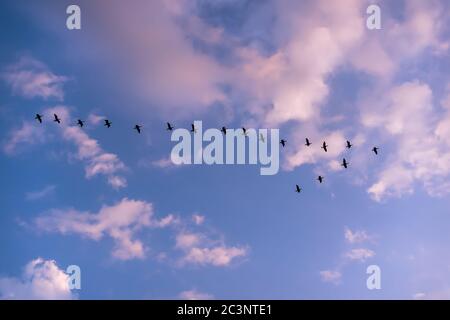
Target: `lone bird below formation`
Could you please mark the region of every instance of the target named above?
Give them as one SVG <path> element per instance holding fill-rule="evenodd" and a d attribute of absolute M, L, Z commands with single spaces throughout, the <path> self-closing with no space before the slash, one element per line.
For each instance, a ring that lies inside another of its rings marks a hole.
<path fill-rule="evenodd" d="M 285 147 L 287 141 L 283 139 L 281 139 L 280 142 L 283 147 Z"/>
<path fill-rule="evenodd" d="M 323 177 L 319 175 L 317 179 L 319 182 L 320 183 L 322 183 L 324 178 L 325 177 Z"/>
<path fill-rule="evenodd" d="M 348 163 L 344 157 L 342 164 L 341 164 L 346 170 L 348 167 Z"/>
<path fill-rule="evenodd" d="M 373 147 L 372 151 L 377 155 L 378 155 L 378 152 L 379 148 L 377 147 Z"/>
<path fill-rule="evenodd" d="M 301 192 L 302 188 L 301 189 L 297 183 L 296 188 L 296 192 L 299 193 Z"/>
<path fill-rule="evenodd" d="M 57 122 L 59 125 L 61 122 L 61 121 L 55 113 L 54 116 L 54 122 Z"/>
<path fill-rule="evenodd" d="M 35 118 L 38 122 L 39 120 L 39 123 L 42 123 L 42 115 L 38 114 L 36 114 Z"/>
<path fill-rule="evenodd" d="M 142 126 L 138 125 L 135 125 L 134 129 L 135 129 L 140 135 L 141 131 Z"/>
<path fill-rule="evenodd" d="M 327 149 L 327 147 L 328 147 L 325 141 L 324 140 L 322 147 L 320 148 L 324 149 L 325 152 L 329 151 Z"/>
<path fill-rule="evenodd" d="M 223 126 L 221 129 L 221 131 L 225 136 L 226 134 L 226 129 L 227 131 L 226 127 Z"/>
<path fill-rule="evenodd" d="M 108 128 L 110 128 L 112 124 L 112 122 L 111 122 L 107 119 L 105 119 L 104 122 L 105 122 L 104 125 L 105 126 Z"/>
<path fill-rule="evenodd" d="M 82 128 L 84 126 L 84 122 L 82 120 L 78 119 L 77 124 Z"/>
<path fill-rule="evenodd" d="M 346 146 L 349 150 L 352 146 L 351 142 L 347 140 L 346 145 Z"/>
<path fill-rule="evenodd" d="M 308 138 L 306 138 L 306 142 L 305 145 L 309 147 L 311 144 Z"/>
<path fill-rule="evenodd" d="M 167 130 L 172 131 L 173 130 L 173 126 L 168 122 L 167 123 Z"/>

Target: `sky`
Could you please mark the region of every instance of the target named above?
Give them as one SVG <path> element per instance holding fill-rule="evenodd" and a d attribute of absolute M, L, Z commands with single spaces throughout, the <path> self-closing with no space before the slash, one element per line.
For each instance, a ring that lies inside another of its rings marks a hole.
<path fill-rule="evenodd" d="M 0 11 L 0 298 L 5 299 L 450 299 L 450 200 L 450 116 L 449 3 L 443 0 L 367 1 L 363 0 L 315 1 L 198 0 L 118 1 L 2 1 Z M 175 165 L 170 157 L 174 144 L 165 122 L 187 129 L 195 121 L 202 121 L 203 128 L 258 128 L 279 129 L 280 137 L 287 140 L 286 148 L 280 147 L 280 171 L 275 175 L 260 175 L 260 165 Z M 73 3 L 81 8 L 81 30 L 68 30 L 66 8 Z M 381 29 L 368 29 L 366 8 L 373 3 L 381 8 Z M 69 265 L 80 266 L 82 289 L 70 289 L 66 270 Z M 368 266 L 379 266 L 381 289 L 367 289 Z M 347 170 L 339 166 L 344 156 L 350 164 Z M 34 119 L 36 113 L 44 115 L 42 125 Z M 324 140 L 330 147 L 326 153 L 319 147 Z M 51 121 L 55 112 L 61 119 L 61 125 Z M 102 125 L 107 117 L 113 123 L 109 129 Z M 143 125 L 141 135 L 132 128 L 137 124 Z M 77 118 L 86 121 L 82 129 L 76 125 Z M 317 175 L 325 176 L 324 184 L 317 183 Z M 306 136 L 313 142 L 310 147 L 304 146 Z M 348 139 L 354 146 L 349 150 L 344 146 Z M 380 147 L 378 156 L 371 151 L 374 146 Z M 296 183 L 302 187 L 302 193 L 295 193 Z"/>

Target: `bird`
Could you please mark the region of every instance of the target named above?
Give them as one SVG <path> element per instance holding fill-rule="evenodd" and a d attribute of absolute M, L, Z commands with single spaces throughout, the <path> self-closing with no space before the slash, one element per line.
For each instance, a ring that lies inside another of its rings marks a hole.
<path fill-rule="evenodd" d="M 223 126 L 221 129 L 221 131 L 225 136 L 226 134 L 226 129 L 227 131 L 226 127 Z"/>
<path fill-rule="evenodd" d="M 325 178 L 319 175 L 317 179 L 319 182 L 320 183 L 322 183 L 324 179 Z"/>
<path fill-rule="evenodd" d="M 328 147 L 325 141 L 324 140 L 322 147 L 320 148 L 324 149 L 325 152 L 329 151 L 327 149 L 327 147 Z"/>
<path fill-rule="evenodd" d="M 173 130 L 173 126 L 168 122 L 167 123 L 167 130 L 172 131 Z"/>
<path fill-rule="evenodd" d="M 287 141 L 283 139 L 281 139 L 280 142 L 283 147 L 285 147 Z"/>
<path fill-rule="evenodd" d="M 140 135 L 141 131 L 142 126 L 141 125 L 137 125 L 137 123 L 134 128 Z"/>
<path fill-rule="evenodd" d="M 57 122 L 59 125 L 61 122 L 61 121 L 55 113 L 54 116 L 54 122 Z"/>
<path fill-rule="evenodd" d="M 242 127 L 243 133 L 243 135 L 247 135 L 247 129 L 244 127 Z"/>
<path fill-rule="evenodd" d="M 348 168 L 348 164 L 349 164 L 344 157 L 342 164 L 341 164 L 346 170 Z"/>
<path fill-rule="evenodd" d="M 38 114 L 36 114 L 35 118 L 38 122 L 39 120 L 39 123 L 42 123 L 42 115 Z"/>
<path fill-rule="evenodd" d="M 108 128 L 110 128 L 112 124 L 112 122 L 111 122 L 107 119 L 105 119 L 104 122 L 105 122 L 104 125 L 105 126 Z"/>
<path fill-rule="evenodd" d="M 260 139 L 264 144 L 265 140 L 264 136 L 261 132 L 260 134 Z"/>
<path fill-rule="evenodd" d="M 308 138 L 306 138 L 306 142 L 305 145 L 309 147 L 311 144 L 311 143 Z"/>
<path fill-rule="evenodd" d="M 297 183 L 296 186 L 296 192 L 299 193 L 302 191 L 302 187 L 301 189 Z"/>
<path fill-rule="evenodd" d="M 346 146 L 349 150 L 352 146 L 351 142 L 347 140 L 346 145 Z"/>
<path fill-rule="evenodd" d="M 377 155 L 378 155 L 378 152 L 379 148 L 377 147 L 373 147 L 372 151 Z"/>
<path fill-rule="evenodd" d="M 83 121 L 79 119 L 78 118 L 77 124 L 81 127 L 85 126 L 84 125 L 84 121 Z"/>
<path fill-rule="evenodd" d="M 195 124 L 191 124 L 191 130 L 190 131 L 194 133 L 198 132 L 197 131 L 194 125 Z"/>

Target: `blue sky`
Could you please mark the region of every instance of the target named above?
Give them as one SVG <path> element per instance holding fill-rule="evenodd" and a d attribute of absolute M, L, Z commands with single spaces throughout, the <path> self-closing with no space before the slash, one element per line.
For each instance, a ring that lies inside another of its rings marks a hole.
<path fill-rule="evenodd" d="M 2 2 L 0 14 L 0 129 L 1 135 L 0 298 L 155 299 L 311 299 L 450 298 L 449 212 L 450 128 L 448 5 L 445 1 L 380 1 L 382 30 L 366 29 L 367 1 L 214 1 L 136 1 L 132 7 L 118 1 L 80 1 L 82 30 L 66 30 L 68 1 Z M 261 176 L 256 165 L 174 165 L 169 161 L 173 144 L 164 123 L 188 128 L 195 119 L 203 121 L 203 128 L 278 128 L 288 144 L 280 150 L 281 171 L 274 176 Z M 64 270 L 70 265 L 80 265 L 82 289 L 69 291 Z M 381 268 L 381 290 L 366 289 L 366 268 L 375 264 Z M 50 121 L 54 111 L 63 118 L 61 126 Z M 351 164 L 345 172 L 338 164 L 344 156 Z M 318 146 L 325 139 L 331 148 L 326 154 Z M 144 125 L 141 136 L 131 129 L 138 123 Z M 87 121 L 83 129 L 75 127 L 77 118 Z M 36 113 L 44 114 L 44 124 L 33 119 Z M 327 179 L 320 186 L 315 179 L 320 173 Z M 114 123 L 110 129 L 103 127 L 105 117 Z M 351 150 L 344 149 L 347 138 L 355 145 Z M 381 147 L 378 157 L 371 152 L 373 145 Z M 311 148 L 304 147 L 305 136 L 313 141 Z M 302 194 L 295 193 L 295 184 L 303 186 Z"/>

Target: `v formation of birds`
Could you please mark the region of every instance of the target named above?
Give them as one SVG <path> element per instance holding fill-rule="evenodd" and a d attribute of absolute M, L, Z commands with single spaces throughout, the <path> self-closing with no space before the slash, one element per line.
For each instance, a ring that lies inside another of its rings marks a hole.
<path fill-rule="evenodd" d="M 104 126 L 108 128 L 112 127 L 112 122 L 107 119 L 104 119 Z M 132 128 L 140 134 L 142 129 L 142 125 L 137 124 Z M 343 167 L 346 169 L 348 168 L 349 164 L 345 158 L 343 158 L 341 165 Z M 40 123 L 44 122 L 42 121 L 43 116 L 39 114 L 36 114 L 35 119 Z M 61 123 L 61 120 L 56 113 L 54 117 L 53 121 L 59 124 Z M 325 151 L 323 152 L 328 152 L 328 146 L 324 140 L 321 147 Z M 288 140 L 282 139 L 279 141 L 283 148 L 286 146 Z M 378 155 L 379 147 L 374 146 L 371 151 L 376 155 Z M 167 130 L 172 131 L 175 127 L 167 121 Z M 84 121 L 78 119 L 76 124 L 82 128 L 84 125 Z M 324 180 L 324 176 L 319 175 L 316 180 L 321 184 Z M 295 190 L 298 194 L 303 190 L 297 183 L 296 185 Z M 349 149 L 353 147 L 350 141 L 346 140 L 346 148 Z M 312 144 L 308 138 L 304 139 L 306 140 L 305 146 L 310 147 Z M 195 133 L 197 132 L 194 124 L 191 124 L 191 132 Z M 227 128 L 226 127 L 222 127 L 221 131 L 225 136 Z M 247 128 L 242 127 L 243 134 L 247 136 Z M 263 143 L 264 141 L 264 137 L 262 134 L 260 138 Z"/>

